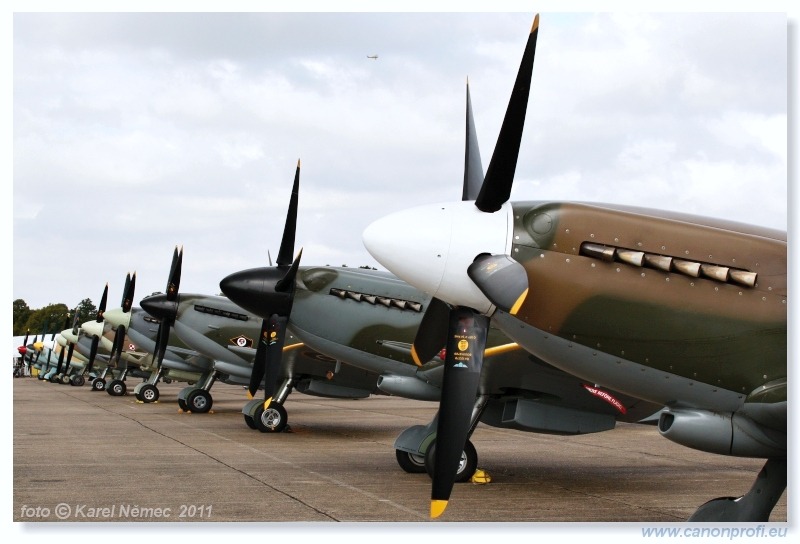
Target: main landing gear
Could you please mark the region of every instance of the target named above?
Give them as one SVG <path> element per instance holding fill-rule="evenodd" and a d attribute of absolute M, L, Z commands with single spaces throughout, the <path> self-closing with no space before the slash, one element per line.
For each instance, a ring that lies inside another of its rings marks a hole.
<path fill-rule="evenodd" d="M 217 378 L 217 374 L 212 372 L 208 374 L 202 385 L 198 387 L 190 386 L 181 390 L 178 395 L 178 404 L 182 411 L 195 413 L 205 413 L 209 412 L 213 404 L 213 400 L 209 391 L 213 384 Z"/>
<path fill-rule="evenodd" d="M 267 409 L 264 409 L 265 399 L 254 399 L 247 403 L 242 410 L 245 422 L 249 428 L 265 433 L 275 433 L 284 431 L 288 426 L 288 415 L 283 405 L 294 385 L 295 381 L 289 378 L 282 383 L 277 393 L 272 399 Z"/>
<path fill-rule="evenodd" d="M 144 403 L 151 403 L 156 402 L 159 398 L 160 394 L 156 384 L 161 378 L 163 372 L 161 368 L 151 374 L 147 381 L 145 381 L 137 385 L 134 389 L 134 393 L 137 399 L 138 400 Z"/>
<path fill-rule="evenodd" d="M 406 472 L 411 473 L 428 473 L 432 478 L 435 461 L 436 431 L 438 420 L 438 412 L 429 424 L 412 426 L 401 433 L 395 442 L 397 464 Z M 479 396 L 473 408 L 468 439 L 463 450 L 456 477 L 456 482 L 460 483 L 470 481 L 477 469 L 478 456 L 475 448 L 469 439 L 477 424 L 489 400 L 488 396 Z"/>

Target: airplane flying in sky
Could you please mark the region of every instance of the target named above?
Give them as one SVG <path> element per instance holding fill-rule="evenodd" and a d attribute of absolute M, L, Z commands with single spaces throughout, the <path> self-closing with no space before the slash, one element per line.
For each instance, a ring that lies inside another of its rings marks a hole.
<path fill-rule="evenodd" d="M 538 359 L 586 381 L 665 407 L 657 425 L 662 435 L 683 445 L 713 453 L 766 459 L 766 463 L 749 493 L 738 499 L 724 498 L 706 502 L 691 519 L 697 521 L 764 521 L 787 486 L 787 252 L 785 232 L 681 214 L 594 203 L 509 201 L 526 114 L 539 22 L 536 15 L 500 132 L 486 175 L 474 168 L 476 149 L 468 150 L 465 177 L 482 182 L 476 198 L 401 211 L 376 221 L 362 235 L 367 250 L 390 271 L 440 302 L 429 305 L 414 346 L 425 354 L 446 345 L 446 359 L 436 443 L 437 452 L 431 497 L 431 516 L 441 516 L 450 497 L 459 456 L 470 433 L 470 414 L 481 393 L 482 366 L 490 322 Z"/>

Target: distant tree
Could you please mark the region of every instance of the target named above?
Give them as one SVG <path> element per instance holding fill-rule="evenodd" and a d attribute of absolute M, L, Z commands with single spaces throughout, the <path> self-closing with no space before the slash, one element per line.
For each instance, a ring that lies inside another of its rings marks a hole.
<path fill-rule="evenodd" d="M 94 319 L 97 317 L 97 307 L 92 303 L 91 299 L 87 298 L 81 301 L 77 307 L 78 317 L 80 323 Z"/>
<path fill-rule="evenodd" d="M 27 330 L 32 335 L 40 335 L 44 334 L 48 335 L 59 332 L 64 329 L 64 325 L 67 320 L 69 310 L 65 304 L 61 303 L 49 305 L 37 310 L 33 310 L 25 324 L 22 334 Z"/>
<path fill-rule="evenodd" d="M 32 312 L 27 303 L 22 299 L 18 299 L 13 301 L 13 336 L 21 336 L 25 334 L 26 330 L 26 324 Z"/>

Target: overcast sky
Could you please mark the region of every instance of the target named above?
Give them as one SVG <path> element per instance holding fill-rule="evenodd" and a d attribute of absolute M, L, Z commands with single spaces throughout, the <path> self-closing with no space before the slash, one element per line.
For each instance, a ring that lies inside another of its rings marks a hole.
<path fill-rule="evenodd" d="M 303 246 L 303 265 L 378 265 L 362 246 L 361 233 L 370 222 L 390 212 L 416 205 L 460 198 L 463 169 L 465 82 L 469 79 L 483 163 L 487 167 L 534 13 L 14 13 L 13 17 L 13 299 L 22 298 L 34 309 L 60 301 L 72 307 L 87 296 L 97 303 L 107 281 L 112 305 L 118 305 L 126 273 L 137 271 L 137 299 L 164 289 L 174 246 L 185 248 L 181 292 L 219 293 L 218 281 L 233 271 L 267 264 L 267 252 L 277 255 L 296 161 L 302 160 L 297 250 Z M 544 13 L 541 22 L 526 128 L 512 198 L 604 201 L 684 211 L 787 229 L 787 19 L 785 14 L 684 13 Z"/>

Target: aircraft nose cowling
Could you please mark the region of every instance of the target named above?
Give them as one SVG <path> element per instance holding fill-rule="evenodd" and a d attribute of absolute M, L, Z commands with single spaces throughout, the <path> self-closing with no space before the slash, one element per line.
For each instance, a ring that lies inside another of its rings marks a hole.
<path fill-rule="evenodd" d="M 81 325 L 81 329 L 89 336 L 102 336 L 104 331 L 104 323 L 92 320 L 84 323 Z"/>
<path fill-rule="evenodd" d="M 373 257 L 390 271 L 408 283 L 439 299 L 454 305 L 470 307 L 484 314 L 490 314 L 494 309 L 492 304 L 468 276 L 467 270 L 477 256 L 484 254 L 506 254 L 510 252 L 513 218 L 510 205 L 506 204 L 496 213 L 483 213 L 470 201 L 457 202 L 419 207 L 395 213 L 378 220 L 368 226 L 363 235 L 364 245 Z"/>
<path fill-rule="evenodd" d="M 168 296 L 164 294 L 157 295 L 153 295 L 143 299 L 140 302 L 141 308 L 156 319 L 163 319 L 167 318 L 174 319 L 177 315 L 177 300 L 172 301 L 168 300 Z"/>
<path fill-rule="evenodd" d="M 113 308 L 104 312 L 104 321 L 108 323 L 115 328 L 121 326 L 128 328 L 130 324 L 131 312 L 126 312 L 121 308 Z"/>
<path fill-rule="evenodd" d="M 270 315 L 269 308 L 270 297 L 265 287 L 265 283 L 270 276 L 270 268 L 262 267 L 236 272 L 226 277 L 220 281 L 220 288 L 223 294 L 230 300 L 239 306 L 252 313 L 263 317 Z"/>

